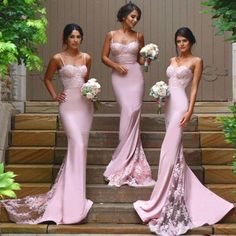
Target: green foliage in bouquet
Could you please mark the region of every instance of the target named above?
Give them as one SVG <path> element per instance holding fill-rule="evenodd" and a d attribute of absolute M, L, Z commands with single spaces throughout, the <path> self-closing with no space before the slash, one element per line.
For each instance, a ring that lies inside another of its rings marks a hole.
<path fill-rule="evenodd" d="M 43 44 L 47 42 L 46 31 L 47 22 L 46 15 L 46 11 L 44 7 L 42 7 L 42 0 L 1 0 L 0 3 L 0 75 L 3 75 L 7 73 L 7 69 L 9 64 L 16 62 L 21 63 L 22 59 L 26 66 L 30 70 L 38 70 L 42 69 L 42 62 L 38 55 L 37 47 L 39 44 Z"/>
<path fill-rule="evenodd" d="M 20 186 L 19 184 L 14 182 L 14 178 L 16 175 L 12 172 L 5 172 L 4 174 L 4 167 L 3 163 L 0 163 L 0 199 L 4 197 L 5 196 L 12 198 L 16 198 L 16 194 L 15 194 L 14 190 L 20 190 Z"/>
<path fill-rule="evenodd" d="M 218 118 L 219 121 L 222 122 L 223 126 L 224 133 L 225 137 L 225 141 L 228 143 L 233 144 L 236 148 L 236 105 L 232 106 L 230 108 L 233 114 L 232 116 L 222 117 Z M 233 157 L 233 173 L 236 174 L 236 153 Z"/>
<path fill-rule="evenodd" d="M 204 13 L 209 13 L 213 15 L 212 19 L 216 19 L 215 20 L 213 24 L 215 26 L 220 30 L 216 33 L 219 35 L 223 35 L 225 33 L 224 32 L 228 31 L 232 32 L 232 36 L 227 39 L 227 40 L 231 40 L 232 42 L 236 42 L 236 1 L 234 0 L 209 0 L 202 2 L 202 5 L 209 7 L 211 9 L 202 11 Z"/>

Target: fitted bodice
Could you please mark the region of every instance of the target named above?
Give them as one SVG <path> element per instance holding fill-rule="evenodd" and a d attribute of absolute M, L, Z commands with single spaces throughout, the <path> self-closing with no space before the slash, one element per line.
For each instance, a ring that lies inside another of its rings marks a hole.
<path fill-rule="evenodd" d="M 169 78 L 169 86 L 172 86 L 186 88 L 191 81 L 193 77 L 193 73 L 192 73 L 191 69 L 184 65 L 180 66 L 177 66 L 169 65 L 167 69 L 166 73 Z"/>
<path fill-rule="evenodd" d="M 68 64 L 66 64 L 59 70 L 59 74 L 63 84 L 64 88 L 64 89 L 77 88 L 81 88 L 84 83 L 84 78 L 87 72 L 87 68 L 86 65 L 77 66 Z"/>
<path fill-rule="evenodd" d="M 139 44 L 137 40 L 136 40 L 127 44 L 123 44 L 118 42 L 111 42 L 110 47 L 112 56 L 113 56 L 115 62 L 122 64 L 132 64 L 137 62 L 137 57 L 139 50 Z"/>

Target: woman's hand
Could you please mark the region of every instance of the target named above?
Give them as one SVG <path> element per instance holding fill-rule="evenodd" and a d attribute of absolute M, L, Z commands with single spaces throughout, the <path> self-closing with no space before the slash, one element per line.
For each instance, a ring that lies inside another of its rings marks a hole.
<path fill-rule="evenodd" d="M 120 74 L 122 75 L 126 75 L 128 73 L 128 69 L 125 67 L 119 64 L 116 64 L 115 69 L 114 67 L 115 71 L 116 71 Z"/>
<path fill-rule="evenodd" d="M 180 122 L 180 127 L 185 127 L 190 120 L 192 114 L 190 112 L 186 112 Z"/>
<path fill-rule="evenodd" d="M 61 103 L 66 101 L 66 94 L 63 92 L 60 93 L 60 94 L 53 98 L 54 101 L 59 101 L 57 102 Z"/>

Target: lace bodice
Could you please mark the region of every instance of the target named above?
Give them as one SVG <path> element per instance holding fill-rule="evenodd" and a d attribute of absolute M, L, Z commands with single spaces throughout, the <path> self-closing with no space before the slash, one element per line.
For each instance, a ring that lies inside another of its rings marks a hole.
<path fill-rule="evenodd" d="M 129 44 L 124 44 L 117 42 L 111 42 L 110 46 L 111 50 L 111 53 L 113 57 L 115 62 L 122 64 L 132 64 L 137 62 L 137 57 L 139 50 L 139 44 L 137 40 L 133 41 L 128 43 Z"/>
<path fill-rule="evenodd" d="M 76 88 L 80 88 L 84 83 L 84 78 L 87 72 L 87 68 L 86 65 L 77 66 L 68 64 L 66 64 L 59 70 L 59 74 L 63 84 L 64 88 L 65 89 Z"/>
<path fill-rule="evenodd" d="M 193 77 L 193 73 L 192 73 L 191 69 L 184 65 L 178 66 L 169 65 L 167 69 L 166 73 L 169 78 L 169 86 L 181 87 L 186 88 L 191 81 Z"/>

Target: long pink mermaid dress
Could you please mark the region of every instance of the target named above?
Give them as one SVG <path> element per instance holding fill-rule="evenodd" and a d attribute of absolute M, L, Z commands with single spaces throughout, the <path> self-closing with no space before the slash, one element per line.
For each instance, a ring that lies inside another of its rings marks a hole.
<path fill-rule="evenodd" d="M 115 94 L 121 110 L 119 133 L 119 144 L 114 153 L 111 160 L 104 173 L 105 178 L 109 181 L 109 185 L 116 186 L 120 186 L 126 184 L 132 186 L 152 185 L 155 183 L 152 179 L 151 174 L 151 170 L 145 156 L 140 137 L 140 120 L 142 100 L 144 91 L 144 80 L 140 65 L 137 62 L 137 55 L 139 52 L 139 46 L 138 39 L 127 44 L 121 44 L 121 43 L 111 41 L 110 47 L 112 56 L 116 62 L 128 68 L 128 73 L 125 75 L 121 75 L 114 71 L 112 73 L 112 83 Z"/>
<path fill-rule="evenodd" d="M 46 221 L 53 221 L 57 224 L 71 224 L 80 222 L 85 218 L 92 205 L 92 201 L 86 199 L 86 160 L 89 131 L 91 126 L 93 114 L 93 108 L 92 103 L 82 96 L 80 90 L 84 82 L 84 77 L 87 71 L 87 67 L 85 65 L 75 66 L 67 64 L 60 69 L 59 73 L 64 86 L 64 90 L 66 94 L 66 101 L 60 104 L 59 109 L 60 115 L 68 141 L 67 155 L 57 177 L 55 183 L 50 191 L 44 194 L 36 195 L 14 200 L 6 200 L 2 202 L 6 209 L 11 220 L 18 223 L 35 224 Z"/>
<path fill-rule="evenodd" d="M 158 179 L 151 195 L 150 200 L 146 201 L 139 200 L 134 203 L 134 207 L 143 222 L 149 222 L 149 226 L 150 230 L 158 235 L 174 236 L 183 234 L 189 229 L 201 226 L 205 224 L 213 224 L 217 222 L 228 212 L 234 207 L 233 204 L 226 201 L 215 194 L 202 185 L 185 162 L 183 154 L 182 137 L 182 129 L 179 125 L 181 119 L 188 108 L 188 100 L 185 91 L 186 86 L 191 82 L 193 76 L 192 72 L 188 67 L 184 66 L 175 67 L 171 65 L 167 68 L 167 75 L 169 79 L 170 96 L 166 105 L 166 134 L 161 149 L 159 166 Z"/>

